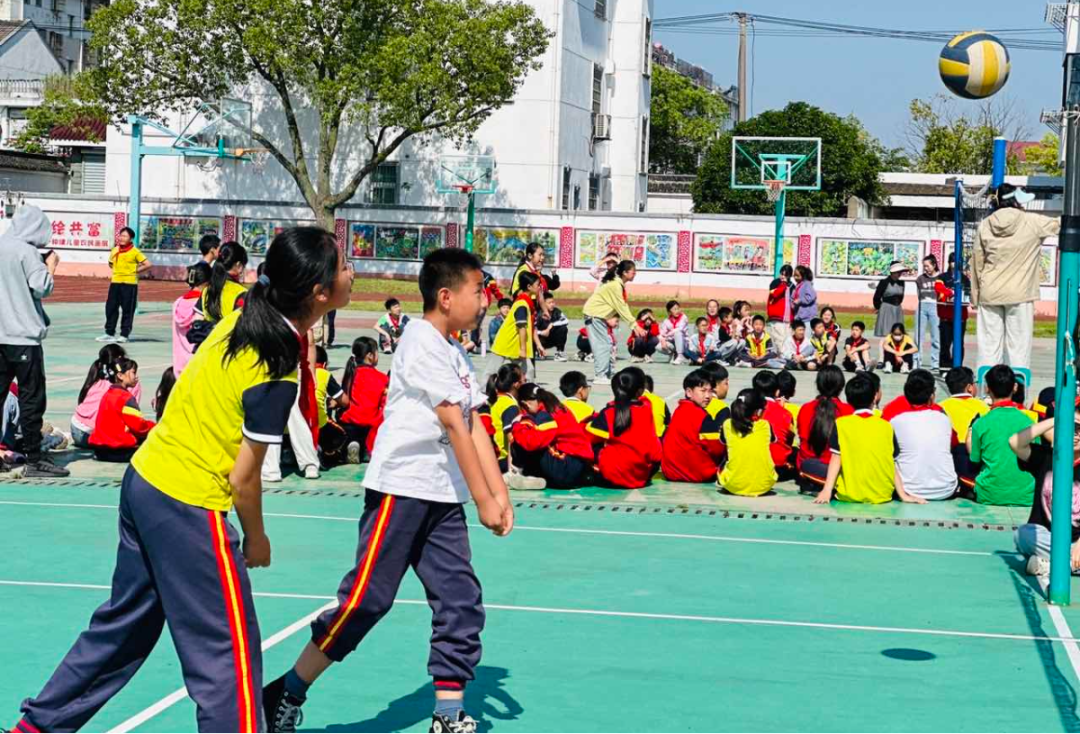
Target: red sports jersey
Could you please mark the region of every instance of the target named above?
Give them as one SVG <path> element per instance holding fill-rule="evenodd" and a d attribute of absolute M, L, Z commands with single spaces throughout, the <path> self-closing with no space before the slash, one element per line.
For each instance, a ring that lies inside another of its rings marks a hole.
<path fill-rule="evenodd" d="M 719 425 L 705 410 L 689 400 L 683 399 L 673 413 L 663 440 L 663 456 L 661 467 L 664 476 L 668 481 L 701 483 L 716 481 L 719 461 L 725 452 L 719 440 Z"/>
<path fill-rule="evenodd" d="M 630 426 L 617 436 L 613 430 L 616 410 L 613 403 L 601 410 L 588 425 L 588 431 L 603 444 L 598 457 L 598 468 L 602 477 L 609 483 L 617 487 L 631 489 L 644 487 L 649 481 L 663 457 L 662 447 L 656 432 L 652 407 L 648 402 L 639 400 L 632 403 Z"/>
<path fill-rule="evenodd" d="M 96 447 L 120 449 L 137 447 L 155 425 L 152 421 L 143 420 L 136 398 L 125 388 L 113 385 L 102 397 L 94 429 L 89 439 L 89 444 Z"/>
<path fill-rule="evenodd" d="M 904 395 L 900 395 L 886 406 L 882 412 L 882 419 L 889 421 L 903 413 L 917 410 L 909 402 Z M 932 409 L 941 412 L 945 412 L 942 408 L 936 404 L 924 409 Z"/>
<path fill-rule="evenodd" d="M 827 464 L 831 461 L 832 452 L 827 446 L 821 454 L 815 453 L 810 446 L 809 438 L 811 431 L 818 401 L 816 399 L 803 405 L 799 412 L 797 423 L 797 427 L 800 443 L 797 459 L 798 465 L 801 469 L 802 462 L 808 459 L 817 459 Z M 836 414 L 837 418 L 854 414 L 852 406 L 836 398 L 834 402 L 837 408 Z"/>
<path fill-rule="evenodd" d="M 557 457 L 572 456 L 591 463 L 594 459 L 592 443 L 583 426 L 568 409 L 560 407 L 555 410 L 554 415 L 542 410 L 534 415 L 523 414 L 520 420 L 516 422 L 511 430 L 515 445 L 528 452 L 548 451 Z"/>
<path fill-rule="evenodd" d="M 781 404 L 775 400 L 767 400 L 763 417 L 770 425 L 775 439 L 770 445 L 770 452 L 775 466 L 779 468 L 792 465 L 795 432 L 794 419 L 791 413 Z"/>
<path fill-rule="evenodd" d="M 355 371 L 349 393 L 350 405 L 340 418 L 340 422 L 361 426 L 374 426 L 381 423 L 383 411 L 385 407 L 389 380 L 388 376 L 370 365 L 360 365 Z"/>

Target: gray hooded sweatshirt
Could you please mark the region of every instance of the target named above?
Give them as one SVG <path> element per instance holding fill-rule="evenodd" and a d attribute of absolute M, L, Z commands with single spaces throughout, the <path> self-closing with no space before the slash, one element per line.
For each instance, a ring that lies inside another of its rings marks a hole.
<path fill-rule="evenodd" d="M 49 322 L 40 300 L 50 296 L 54 286 L 54 279 L 44 264 L 38 248 L 48 244 L 52 234 L 50 221 L 38 206 L 24 205 L 17 209 L 8 229 L 0 238 L 0 345 L 39 346 L 46 335 Z"/>

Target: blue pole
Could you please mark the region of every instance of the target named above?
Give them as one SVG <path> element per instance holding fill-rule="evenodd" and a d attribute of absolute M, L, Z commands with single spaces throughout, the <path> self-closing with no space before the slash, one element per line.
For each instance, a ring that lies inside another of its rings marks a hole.
<path fill-rule="evenodd" d="M 953 252 L 954 261 L 953 304 L 954 315 L 953 326 L 953 350 L 952 355 L 953 367 L 961 367 L 963 362 L 964 335 L 964 323 L 962 319 L 963 301 L 963 274 L 964 192 L 962 180 L 957 179 L 955 183 L 954 247 Z"/>
<path fill-rule="evenodd" d="M 1006 174 L 1007 152 L 1007 139 L 1003 137 L 996 137 L 993 142 L 993 163 L 991 181 L 991 187 L 995 189 L 1003 183 Z"/>
<path fill-rule="evenodd" d="M 143 153 L 142 148 L 142 141 L 143 129 L 142 122 L 135 116 L 130 116 L 132 145 L 131 150 L 131 166 L 130 181 L 128 226 L 137 233 L 134 239 L 136 244 L 140 241 L 141 199 L 141 166 Z"/>

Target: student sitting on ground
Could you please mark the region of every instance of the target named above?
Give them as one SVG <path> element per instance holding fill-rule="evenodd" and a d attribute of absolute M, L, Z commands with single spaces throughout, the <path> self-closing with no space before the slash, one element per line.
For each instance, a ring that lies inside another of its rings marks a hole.
<path fill-rule="evenodd" d="M 781 358 L 785 361 L 787 370 L 808 370 L 813 371 L 818 369 L 814 347 L 806 337 L 806 327 L 804 322 L 796 319 L 792 324 L 792 334 L 785 343 L 781 351 Z"/>
<path fill-rule="evenodd" d="M 1039 421 L 1054 417 L 1055 389 L 1054 385 L 1041 389 L 1031 408 L 1036 414 Z"/>
<path fill-rule="evenodd" d="M 897 372 L 905 374 L 913 368 L 914 355 L 919 352 L 912 339 L 906 335 L 906 331 L 902 322 L 893 325 L 888 336 L 884 337 L 881 342 L 881 360 L 884 364 L 884 371 L 888 373 Z"/>
<path fill-rule="evenodd" d="M 594 417 L 595 411 L 588 402 L 591 389 L 591 384 L 584 373 L 577 371 L 568 371 L 560 379 L 560 392 L 564 395 L 563 406 L 571 412 L 579 423 L 586 423 Z"/>
<path fill-rule="evenodd" d="M 677 365 L 686 363 L 684 355 L 688 337 L 688 318 L 682 311 L 678 301 L 672 300 L 666 304 L 667 318 L 660 324 L 658 349 L 661 353 L 671 355 L 671 363 Z"/>
<path fill-rule="evenodd" d="M 950 418 L 943 412 L 935 409 L 936 381 L 932 373 L 923 369 L 915 369 L 908 375 L 903 394 L 912 408 L 892 419 L 891 423 L 900 451 L 896 461 L 906 493 L 928 500 L 942 500 L 952 498 L 957 492 L 957 479 L 952 450 L 958 443 Z"/>
<path fill-rule="evenodd" d="M 892 501 L 894 490 L 903 502 L 925 504 L 926 499 L 906 493 L 901 475 L 894 458 L 899 452 L 892 426 L 887 422 L 874 416 L 871 409 L 875 392 L 874 385 L 867 374 L 855 375 L 846 387 L 846 396 L 855 413 L 837 418 L 829 440 L 831 455 L 824 487 L 814 500 L 815 504 L 829 504 L 835 491 L 837 501 L 878 504 Z"/>
<path fill-rule="evenodd" d="M 871 355 L 872 348 L 870 342 L 864 337 L 865 325 L 863 321 L 854 321 L 851 325 L 851 335 L 844 341 L 844 352 L 843 369 L 850 372 L 873 371 L 875 364 Z"/>
<path fill-rule="evenodd" d="M 652 362 L 652 357 L 657 350 L 660 340 L 660 328 L 656 321 L 651 309 L 642 309 L 637 316 L 637 324 L 643 332 L 639 337 L 637 331 L 632 331 L 627 341 L 628 350 L 631 355 L 631 362 Z"/>
<path fill-rule="evenodd" d="M 712 385 L 712 397 L 706 407 L 707 414 L 716 421 L 719 427 L 728 416 L 729 409 L 726 402 L 730 387 L 728 370 L 723 365 L 714 362 L 704 365 L 700 370 L 710 377 Z"/>
<path fill-rule="evenodd" d="M 331 420 L 330 416 L 340 408 L 347 409 L 350 400 L 342 387 L 333 376 L 328 367 L 328 352 L 323 346 L 316 346 L 316 360 L 314 372 L 319 431 L 318 444 L 318 452 L 322 466 L 328 468 L 345 464 L 348 460 L 348 435 L 338 422 Z"/>
<path fill-rule="evenodd" d="M 1014 534 L 1016 549 L 1027 558 L 1027 574 L 1034 576 L 1048 576 L 1050 567 L 1051 528 L 1053 485 L 1052 458 L 1052 441 L 1054 418 L 1050 418 L 1019 432 L 1009 439 L 1010 447 L 1018 459 L 1030 468 L 1033 474 L 1035 488 L 1031 510 L 1027 523 L 1018 527 Z M 1073 574 L 1080 572 L 1080 429 L 1074 432 L 1073 449 L 1073 477 L 1071 515 L 1071 569 Z M 1073 420 L 1080 424 L 1080 410 L 1074 413 Z"/>
<path fill-rule="evenodd" d="M 719 440 L 719 427 L 705 409 L 712 397 L 712 378 L 702 370 L 692 370 L 683 380 L 684 395 L 673 414 L 663 442 L 663 457 L 660 470 L 668 481 L 701 483 L 712 482 L 717 479 L 718 467 L 724 454 L 723 447 Z"/>
<path fill-rule="evenodd" d="M 730 417 L 720 427 L 720 441 L 726 451 L 726 460 L 719 477 L 719 485 L 729 493 L 742 496 L 759 496 L 771 491 L 778 479 L 769 447 L 775 441 L 769 423 L 763 418 L 766 405 L 764 397 L 754 389 L 743 389 L 732 404 Z"/>
<path fill-rule="evenodd" d="M 554 293 L 548 292 L 543 294 L 545 309 L 539 310 L 536 316 L 536 332 L 538 341 L 545 351 L 554 351 L 553 360 L 566 363 L 567 359 L 565 352 L 569 326 L 569 321 L 561 310 L 556 306 Z"/>
<path fill-rule="evenodd" d="M 642 399 L 645 388 L 645 375 L 639 368 L 629 367 L 615 374 L 611 382 L 615 400 L 598 413 L 588 425 L 588 431 L 595 437 L 594 442 L 601 444 L 596 461 L 600 475 L 606 484 L 616 488 L 635 489 L 646 486 L 662 460 L 662 451 L 660 441 L 656 434 L 652 407 Z"/>
<path fill-rule="evenodd" d="M 795 396 L 797 392 L 797 379 L 793 373 L 785 369 L 776 373 L 780 399 L 783 406 L 792 416 L 796 428 L 800 410 L 802 406 L 794 401 Z M 798 436 L 796 431 L 796 440 Z"/>
<path fill-rule="evenodd" d="M 389 298 L 384 303 L 385 313 L 377 322 L 374 327 L 378 337 L 378 347 L 385 354 L 392 354 L 396 349 L 405 327 L 409 322 L 409 317 L 402 313 L 402 307 L 400 301 L 395 298 Z"/>
<path fill-rule="evenodd" d="M 493 344 L 501 327 L 509 313 L 512 303 L 511 299 L 503 297 L 498 300 L 497 305 L 497 313 L 492 319 L 489 325 L 488 336 L 488 345 Z"/>
<path fill-rule="evenodd" d="M 798 481 L 800 490 L 805 493 L 817 494 L 825 483 L 832 454 L 828 442 L 838 418 L 852 414 L 853 408 L 839 399 L 844 389 L 844 376 L 841 370 L 834 366 L 828 366 L 816 376 L 817 399 L 802 406 L 797 421 L 799 440 L 799 449 L 797 457 Z"/>
<path fill-rule="evenodd" d="M 367 337 L 359 337 L 353 341 L 352 352 L 344 371 L 342 388 L 345 398 L 341 404 L 346 408 L 339 416 L 338 422 L 348 437 L 347 450 L 347 461 L 351 464 L 360 464 L 370 454 L 374 446 L 374 438 L 383 419 L 390 379 L 388 375 L 377 369 L 379 361 L 379 349 L 374 339 Z"/>
<path fill-rule="evenodd" d="M 515 465 L 521 465 L 525 474 L 542 478 L 550 489 L 572 489 L 590 484 L 594 457 L 591 440 L 573 414 L 554 395 L 534 384 L 526 384 L 519 389 L 518 400 L 523 412 L 511 430 Z"/>
<path fill-rule="evenodd" d="M 1018 378 L 1014 395 L 1013 400 L 1017 405 L 1019 410 L 1032 420 L 1033 423 L 1039 421 L 1039 414 L 1033 409 L 1027 407 L 1026 400 L 1026 389 L 1024 384 Z"/>
<path fill-rule="evenodd" d="M 826 330 L 825 322 L 818 317 L 810 321 L 811 332 L 810 341 L 815 353 L 814 360 L 819 367 L 834 364 L 837 354 L 837 348 L 835 340 L 830 336 Z"/>
<path fill-rule="evenodd" d="M 688 339 L 686 346 L 685 356 L 690 365 L 700 365 L 718 360 L 720 355 L 718 338 L 716 332 L 710 331 L 707 317 L 699 317 L 695 322 L 696 333 Z"/>
<path fill-rule="evenodd" d="M 958 443 L 952 449 L 954 466 L 962 492 L 973 492 L 978 471 L 971 461 L 967 445 L 970 428 L 976 419 L 987 414 L 990 409 L 988 405 L 977 397 L 974 372 L 968 367 L 951 368 L 945 376 L 945 382 L 951 396 L 938 404 L 949 418 Z"/>
<path fill-rule="evenodd" d="M 93 432 L 88 440 L 97 460 L 105 462 L 128 463 L 156 423 L 143 419 L 137 400 L 130 390 L 138 384 L 138 364 L 129 358 L 121 358 L 108 365 L 106 369 L 111 385 L 108 391 L 102 396 Z"/>
<path fill-rule="evenodd" d="M 739 366 L 757 368 L 766 367 L 775 368 L 784 366 L 784 361 L 780 358 L 772 339 L 765 329 L 765 320 L 763 316 L 755 315 L 751 321 L 751 330 L 741 346 L 741 351 L 735 356 Z"/>
<path fill-rule="evenodd" d="M 521 412 L 518 397 L 519 390 L 525 383 L 524 371 L 516 363 L 503 364 L 489 379 L 487 387 L 487 411 L 481 411 L 482 420 L 490 420 L 489 432 L 495 443 L 496 457 L 508 488 L 522 490 L 543 489 L 545 485 L 544 481 L 536 476 L 526 476 L 522 471 L 523 467 L 517 466 L 513 463 L 511 432 L 514 425 L 520 418 Z M 522 273 L 521 278 L 536 277 L 531 273 Z"/>
<path fill-rule="evenodd" d="M 838 352 L 842 333 L 840 326 L 836 320 L 836 314 L 834 309 L 828 305 L 820 310 L 820 317 L 823 322 L 829 341 L 830 339 L 833 353 Z"/>
<path fill-rule="evenodd" d="M 643 395 L 643 399 L 649 403 L 653 410 L 653 415 L 658 437 L 662 438 L 670 421 L 671 413 L 664 399 L 654 393 L 654 383 L 653 378 L 647 374 L 645 376 L 646 389 Z"/>
<path fill-rule="evenodd" d="M 102 397 L 110 390 L 113 384 L 108 373 L 108 366 L 127 356 L 123 347 L 117 344 L 106 344 L 100 349 L 96 359 L 90 366 L 84 383 L 79 392 L 76 410 L 70 422 L 72 441 L 79 448 L 90 448 L 89 439 L 94 430 Z M 137 383 L 130 390 L 137 403 L 141 400 L 141 385 Z"/>
<path fill-rule="evenodd" d="M 985 378 L 987 390 L 994 401 L 988 413 L 974 421 L 968 434 L 967 445 L 971 461 L 982 465 L 975 481 L 974 489 L 977 501 L 983 504 L 1014 506 L 1029 506 L 1034 490 L 1034 478 L 1019 467 L 1016 456 L 1009 448 L 1008 441 L 1012 436 L 1033 425 L 1031 419 L 1023 413 L 1012 399 L 1016 385 L 1016 379 L 1012 369 L 1006 365 L 996 365 L 988 371 Z"/>
<path fill-rule="evenodd" d="M 792 414 L 784 408 L 779 398 L 780 391 L 777 376 L 769 371 L 760 371 L 753 376 L 752 386 L 765 400 L 764 420 L 769 424 L 773 434 L 774 440 L 770 447 L 771 457 L 782 482 L 795 477 L 795 457 L 794 444 L 796 434 Z"/>

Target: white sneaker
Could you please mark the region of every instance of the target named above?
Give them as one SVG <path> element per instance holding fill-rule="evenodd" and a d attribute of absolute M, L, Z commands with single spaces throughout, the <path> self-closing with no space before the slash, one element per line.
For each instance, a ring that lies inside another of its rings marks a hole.
<path fill-rule="evenodd" d="M 359 443 L 355 441 L 348 443 L 347 450 L 347 462 L 350 464 L 360 464 L 361 454 L 361 447 Z"/>
<path fill-rule="evenodd" d="M 303 475 L 305 479 L 311 480 L 320 479 L 320 473 L 317 466 L 311 465 L 306 466 Z"/>
<path fill-rule="evenodd" d="M 121 335 L 116 337 L 115 338 L 115 343 L 126 343 L 130 340 L 128 338 Z"/>
<path fill-rule="evenodd" d="M 279 473 L 275 475 L 262 475 L 261 480 L 264 483 L 279 483 L 283 481 L 282 477 Z"/>
<path fill-rule="evenodd" d="M 592 385 L 609 386 L 610 384 L 610 377 L 594 377 L 592 381 Z"/>
<path fill-rule="evenodd" d="M 652 357 L 650 355 L 646 355 L 643 361 L 646 363 L 652 363 L 653 361 Z"/>
<path fill-rule="evenodd" d="M 864 366 L 860 363 L 858 363 L 855 370 L 857 373 L 860 372 L 864 372 L 865 370 Z"/>
<path fill-rule="evenodd" d="M 109 343 L 116 343 L 116 337 L 108 334 L 104 334 L 96 338 L 96 342 Z"/>
<path fill-rule="evenodd" d="M 590 354 L 585 355 L 585 356 L 583 361 L 587 362 L 591 362 L 590 363 L 594 361 L 594 355 L 590 353 Z"/>
<path fill-rule="evenodd" d="M 676 356 L 671 362 L 671 364 L 676 365 L 682 365 L 686 364 L 686 359 L 681 356 Z"/>
<path fill-rule="evenodd" d="M 901 368 L 900 370 L 900 374 L 907 374 L 911 371 L 909 366 L 905 363 Z"/>
<path fill-rule="evenodd" d="M 883 373 L 884 372 L 887 374 L 891 374 L 893 371 L 893 367 L 891 363 L 886 363 L 883 369 Z"/>
<path fill-rule="evenodd" d="M 632 363 L 641 363 L 645 361 L 645 358 L 634 356 L 630 359 L 631 364 Z"/>
<path fill-rule="evenodd" d="M 1049 559 L 1034 555 L 1029 557 L 1026 566 L 1026 572 L 1028 576 L 1044 577 L 1049 575 L 1050 571 L 1050 563 Z"/>
<path fill-rule="evenodd" d="M 546 488 L 546 482 L 543 478 L 527 476 L 511 471 L 503 475 L 504 481 L 509 489 L 516 490 L 541 490 Z"/>
<path fill-rule="evenodd" d="M 567 362 L 568 360 L 567 356 L 562 351 L 556 351 L 554 356 L 554 360 L 560 362 Z"/>

